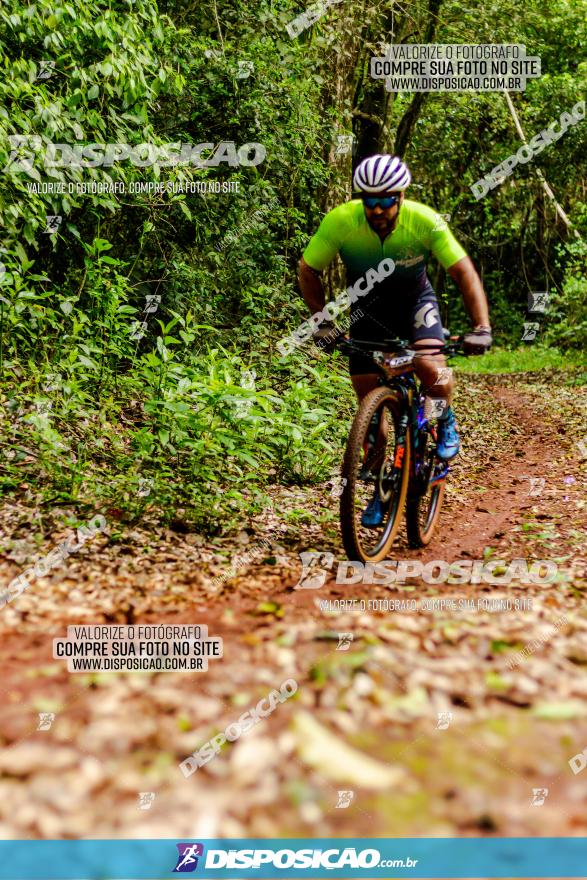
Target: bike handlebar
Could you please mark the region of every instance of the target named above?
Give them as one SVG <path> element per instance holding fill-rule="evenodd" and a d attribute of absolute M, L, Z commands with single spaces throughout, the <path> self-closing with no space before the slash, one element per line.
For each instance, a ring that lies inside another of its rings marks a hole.
<path fill-rule="evenodd" d="M 346 337 L 342 337 L 337 341 L 336 346 L 345 355 L 371 353 L 377 351 L 392 352 L 398 355 L 409 352 L 417 353 L 410 341 L 394 338 L 386 339 L 375 342 L 368 340 L 353 339 Z M 435 354 L 443 354 L 450 358 L 461 355 L 468 356 L 463 347 L 463 336 L 452 337 L 445 343 L 438 343 L 438 345 L 430 345 L 421 349 L 422 352 L 431 352 Z"/>

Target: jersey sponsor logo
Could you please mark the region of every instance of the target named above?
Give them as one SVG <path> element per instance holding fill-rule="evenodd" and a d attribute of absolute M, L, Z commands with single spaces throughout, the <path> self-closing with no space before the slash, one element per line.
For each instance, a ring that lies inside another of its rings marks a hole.
<path fill-rule="evenodd" d="M 410 267 L 425 262 L 423 254 L 417 252 L 416 248 L 409 246 L 404 248 L 401 254 L 401 259 L 397 259 L 395 263 L 399 266 Z"/>
<path fill-rule="evenodd" d="M 404 267 L 408 267 L 420 264 L 424 262 L 424 257 L 422 256 L 413 257 L 399 260 L 396 261 L 396 265 Z"/>
<path fill-rule="evenodd" d="M 417 330 L 422 327 L 430 328 L 438 323 L 435 306 L 431 303 L 426 303 L 416 312 L 415 317 L 414 326 Z"/>

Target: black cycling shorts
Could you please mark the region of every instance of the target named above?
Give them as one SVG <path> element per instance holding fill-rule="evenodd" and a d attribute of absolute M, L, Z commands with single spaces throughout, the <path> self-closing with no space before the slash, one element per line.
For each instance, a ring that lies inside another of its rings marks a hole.
<path fill-rule="evenodd" d="M 398 291 L 358 300 L 352 309 L 350 317 L 351 324 L 349 334 L 351 339 L 366 340 L 378 342 L 391 337 L 406 339 L 413 343 L 422 339 L 436 339 L 443 343 L 445 342 L 438 304 L 433 288 L 428 284 L 421 289 L 408 291 Z M 374 370 L 373 360 L 367 355 L 351 355 L 349 359 L 350 375 L 372 374 L 378 371 Z"/>

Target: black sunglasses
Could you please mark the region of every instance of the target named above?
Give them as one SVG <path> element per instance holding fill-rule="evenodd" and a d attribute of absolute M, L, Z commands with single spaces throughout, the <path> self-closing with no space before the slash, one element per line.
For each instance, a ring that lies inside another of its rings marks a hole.
<path fill-rule="evenodd" d="M 363 196 L 362 199 L 365 206 L 372 208 L 379 206 L 384 209 L 390 208 L 400 200 L 400 195 L 392 195 L 385 197 L 371 197 Z"/>

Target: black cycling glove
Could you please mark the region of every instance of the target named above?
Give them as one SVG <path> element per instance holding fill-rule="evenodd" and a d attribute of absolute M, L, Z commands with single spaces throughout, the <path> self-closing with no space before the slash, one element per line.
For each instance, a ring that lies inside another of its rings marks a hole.
<path fill-rule="evenodd" d="M 486 326 L 477 326 L 470 332 L 466 334 L 463 339 L 463 349 L 466 354 L 479 355 L 483 354 L 488 351 L 492 344 L 492 339 L 491 328 Z"/>
<path fill-rule="evenodd" d="M 338 339 L 345 334 L 334 322 L 328 321 L 324 321 L 313 334 L 313 340 L 316 346 L 327 353 L 331 353 L 335 349 Z"/>

